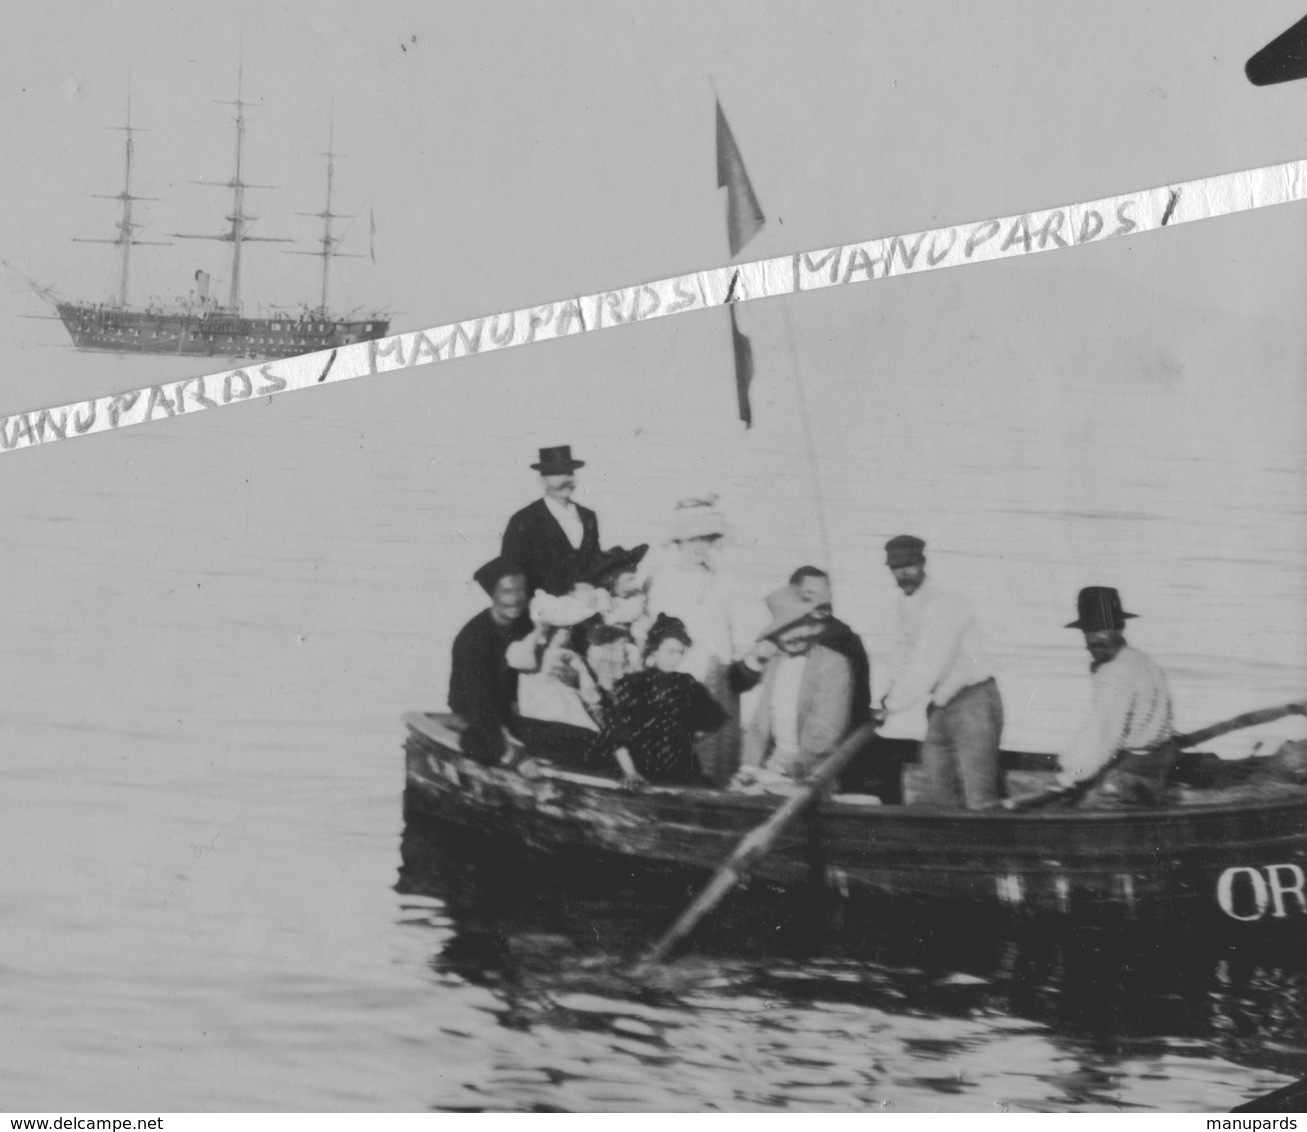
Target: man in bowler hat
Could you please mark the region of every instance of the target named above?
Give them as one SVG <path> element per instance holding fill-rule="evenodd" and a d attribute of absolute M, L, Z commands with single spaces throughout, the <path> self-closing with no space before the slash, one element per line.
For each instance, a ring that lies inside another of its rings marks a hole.
<path fill-rule="evenodd" d="M 519 564 L 526 574 L 528 596 L 538 590 L 557 596 L 567 594 L 575 583 L 585 578 L 600 552 L 598 520 L 594 512 L 572 501 L 576 486 L 575 471 L 584 466 L 584 462 L 573 458 L 568 445 L 540 449 L 538 462 L 531 466 L 540 473 L 544 491 L 543 497 L 515 513 L 510 519 L 503 535 L 501 556 Z"/>
<path fill-rule="evenodd" d="M 1124 635 L 1125 621 L 1136 616 L 1124 611 L 1117 589 L 1093 585 L 1079 591 L 1076 619 L 1065 627 L 1081 630 L 1091 657 L 1092 707 L 1061 760 L 1060 782 L 1068 786 L 1100 778 L 1084 799 L 1085 806 L 1158 805 L 1164 800 L 1167 776 L 1175 764 L 1177 753 L 1172 742 L 1173 706 L 1165 673 L 1149 656 L 1127 644 Z"/>
<path fill-rule="evenodd" d="M 886 562 L 903 594 L 899 611 L 898 678 L 871 717 L 879 724 L 894 713 L 910 710 L 925 699 L 928 724 L 921 750 L 921 765 L 926 774 L 926 786 L 921 802 L 958 808 L 985 809 L 1003 796 L 1004 788 L 998 753 L 1003 723 L 1003 707 L 994 671 L 973 613 L 960 598 L 936 588 L 926 577 L 925 541 L 910 535 L 900 535 L 886 543 Z"/>

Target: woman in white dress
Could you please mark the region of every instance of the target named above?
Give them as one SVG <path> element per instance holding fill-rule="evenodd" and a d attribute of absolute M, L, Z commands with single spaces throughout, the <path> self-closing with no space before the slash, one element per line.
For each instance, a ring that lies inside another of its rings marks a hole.
<path fill-rule="evenodd" d="M 680 670 L 696 677 L 731 716 L 726 726 L 700 740 L 695 747 L 705 774 L 717 786 L 726 786 L 739 766 L 740 733 L 738 696 L 730 689 L 729 666 L 743 655 L 751 642 L 738 617 L 736 591 L 728 575 L 717 570 L 716 551 L 725 534 L 725 521 L 715 496 L 680 501 L 674 514 L 671 536 L 680 558 L 653 573 L 648 580 L 649 615 L 665 613 L 682 621 L 693 643 L 684 656 Z"/>

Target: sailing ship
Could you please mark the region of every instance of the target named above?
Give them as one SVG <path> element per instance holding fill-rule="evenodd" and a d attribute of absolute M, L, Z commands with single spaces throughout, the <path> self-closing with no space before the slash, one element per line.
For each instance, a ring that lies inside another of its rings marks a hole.
<path fill-rule="evenodd" d="M 219 184 L 233 192 L 228 230 L 212 235 L 172 234 L 175 238 L 215 240 L 231 244 L 230 285 L 225 304 L 210 293 L 208 272 L 196 271 L 190 294 L 167 306 L 152 300 L 147 306 L 132 306 L 129 297 L 131 248 L 164 243 L 137 238 L 144 225 L 134 218 L 133 207 L 136 201 L 158 199 L 133 195 L 131 178 L 134 146 L 129 93 L 125 144 L 123 191 L 103 198 L 120 200 L 122 210 L 115 238 L 78 240 L 116 245 L 119 258 L 118 294 L 103 304 L 54 299 L 57 312 L 78 349 L 146 354 L 174 354 L 230 357 L 281 358 L 383 337 L 389 328 L 388 317 L 380 312 L 364 316 L 331 314 L 328 303 L 331 262 L 338 257 L 352 255 L 338 249 L 344 238 L 333 231 L 333 222 L 346 216 L 332 212 L 334 159 L 332 130 L 326 154 L 326 200 L 321 212 L 299 214 L 320 218 L 323 225 L 319 251 L 289 253 L 318 256 L 322 261 L 320 298 L 316 307 L 305 306 L 300 312 L 246 317 L 240 292 L 244 245 L 253 242 L 292 242 L 282 237 L 252 236 L 248 227 L 255 218 L 245 210 L 245 190 L 268 187 L 243 181 L 245 119 L 240 76 L 236 100 L 223 104 L 235 106 L 235 169 L 229 181 Z"/>

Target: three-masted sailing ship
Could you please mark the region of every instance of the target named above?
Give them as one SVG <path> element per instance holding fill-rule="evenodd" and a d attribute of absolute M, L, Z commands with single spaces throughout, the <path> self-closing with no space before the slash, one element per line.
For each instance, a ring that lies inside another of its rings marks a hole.
<path fill-rule="evenodd" d="M 299 214 L 321 218 L 323 226 L 319 250 L 293 253 L 318 256 L 322 259 L 320 300 L 315 308 L 306 304 L 300 312 L 247 318 L 243 310 L 240 291 L 244 244 L 255 242 L 291 242 L 283 237 L 251 236 L 248 225 L 256 218 L 245 210 L 246 189 L 271 187 L 248 184 L 243 179 L 245 108 L 239 79 L 235 108 L 235 168 L 231 179 L 218 185 L 233 193 L 228 230 L 212 235 L 173 234 L 176 238 L 217 240 L 231 244 L 230 281 L 225 304 L 209 291 L 209 273 L 197 271 L 189 295 L 167 305 L 153 301 L 145 306 L 132 306 L 129 297 L 131 248 L 164 242 L 138 239 L 144 225 L 134 218 L 133 206 L 136 201 L 156 199 L 133 195 L 131 179 L 134 147 L 129 98 L 125 142 L 125 168 L 122 192 L 104 198 L 120 200 L 122 210 L 114 238 L 81 240 L 116 245 L 120 260 L 117 296 L 104 303 L 56 301 L 56 308 L 77 349 L 134 353 L 277 358 L 317 351 L 384 336 L 389 328 L 388 316 L 379 313 L 363 316 L 332 314 L 328 306 L 330 271 L 333 259 L 351 254 L 338 249 L 344 237 L 335 233 L 332 222 L 345 217 L 332 211 L 335 154 L 331 134 L 326 154 L 326 200 L 321 212 Z"/>

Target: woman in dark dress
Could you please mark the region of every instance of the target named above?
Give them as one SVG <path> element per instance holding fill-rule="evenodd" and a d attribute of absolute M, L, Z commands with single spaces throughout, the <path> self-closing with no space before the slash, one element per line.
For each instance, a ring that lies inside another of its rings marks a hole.
<path fill-rule="evenodd" d="M 622 677 L 614 687 L 603 730 L 592 748 L 592 754 L 609 768 L 615 759 L 625 788 L 637 790 L 650 783 L 662 785 L 707 785 L 693 747 L 696 736 L 718 729 L 727 719 L 726 713 L 697 679 L 677 670 L 691 641 L 682 621 L 660 614 L 648 633 L 645 648 L 645 669 Z"/>

